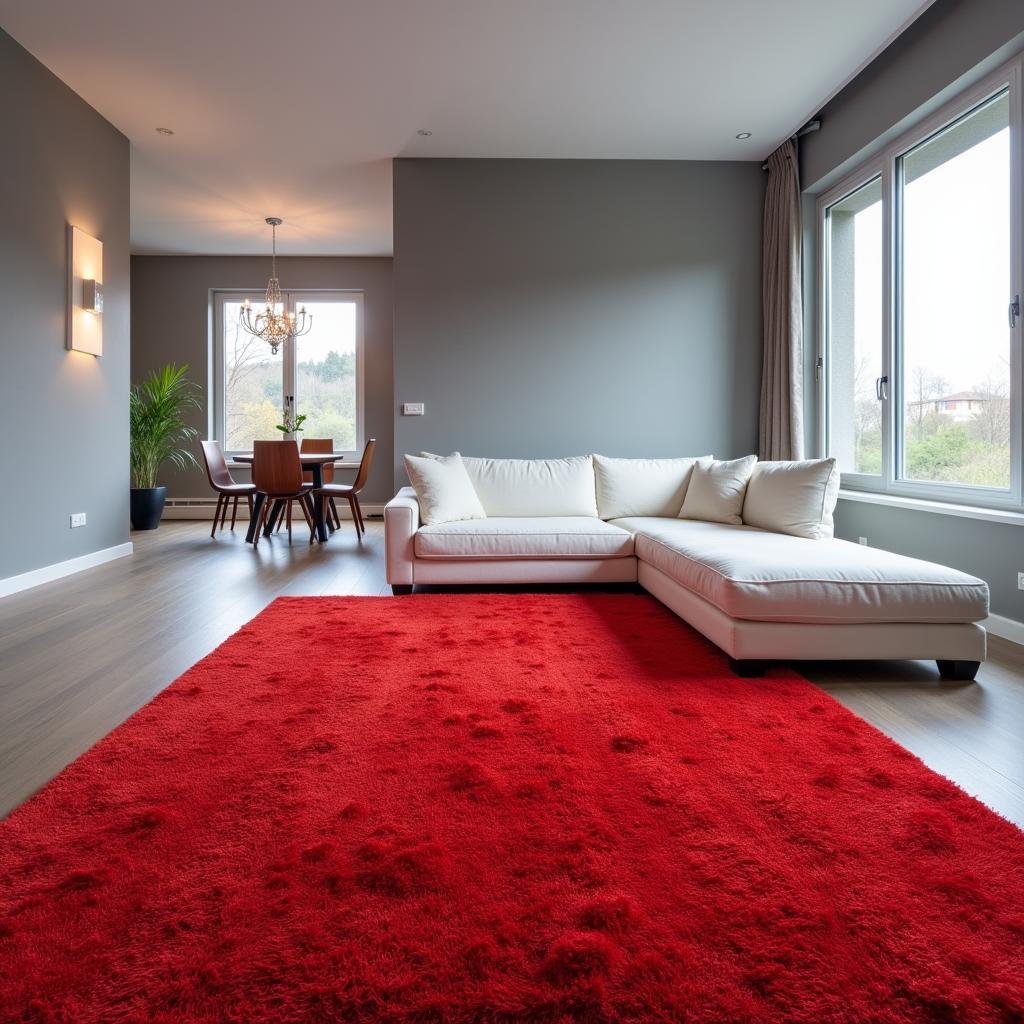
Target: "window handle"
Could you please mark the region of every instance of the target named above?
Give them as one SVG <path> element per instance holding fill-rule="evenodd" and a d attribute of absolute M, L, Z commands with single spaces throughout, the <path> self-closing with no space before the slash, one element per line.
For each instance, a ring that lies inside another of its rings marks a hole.
<path fill-rule="evenodd" d="M 1012 329 L 1016 326 L 1017 319 L 1020 315 L 1020 297 L 1018 293 L 1009 304 L 1008 309 L 1008 316 L 1009 328 Z"/>
<path fill-rule="evenodd" d="M 880 401 L 887 400 L 889 396 L 888 389 L 889 377 L 886 375 L 876 378 L 876 398 Z"/>

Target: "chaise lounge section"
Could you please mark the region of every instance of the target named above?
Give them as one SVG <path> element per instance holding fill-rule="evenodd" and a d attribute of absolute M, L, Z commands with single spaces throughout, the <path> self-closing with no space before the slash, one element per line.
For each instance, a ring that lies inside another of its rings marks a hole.
<path fill-rule="evenodd" d="M 598 481 L 592 515 L 572 514 L 499 515 L 424 525 L 415 489 L 404 487 L 385 508 L 386 575 L 396 594 L 409 593 L 416 584 L 464 585 L 637 582 L 724 651 L 740 674 L 759 674 L 767 661 L 890 659 L 935 659 L 943 678 L 972 679 L 986 654 L 987 585 L 981 580 L 951 568 L 832 538 L 830 523 L 819 540 L 737 523 L 710 522 L 670 515 L 601 516 L 618 510 Z M 528 485 L 529 463 L 555 460 L 465 460 L 483 463 L 519 462 L 517 490 Z M 561 509 L 551 495 L 540 511 L 591 512 L 572 498 Z M 493 490 L 487 495 L 492 509 L 508 511 Z M 522 506 L 521 492 L 509 507 Z"/>

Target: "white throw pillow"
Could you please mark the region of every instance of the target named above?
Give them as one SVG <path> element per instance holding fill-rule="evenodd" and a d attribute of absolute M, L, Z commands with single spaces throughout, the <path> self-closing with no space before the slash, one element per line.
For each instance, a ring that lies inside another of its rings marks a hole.
<path fill-rule="evenodd" d="M 746 487 L 757 458 L 753 454 L 736 460 L 694 464 L 679 518 L 740 525 Z"/>
<path fill-rule="evenodd" d="M 446 457 L 434 457 L 428 458 L 405 455 L 404 459 L 407 473 L 418 498 L 423 525 L 434 525 L 448 522 L 486 518 L 486 514 L 475 491 L 460 454 L 456 452 Z"/>
<path fill-rule="evenodd" d="M 464 457 L 462 461 L 487 516 L 494 517 L 544 517 L 577 516 L 598 517 L 593 461 L 588 455 L 557 459 L 497 459 Z M 423 457 L 438 458 L 425 451 Z"/>
<path fill-rule="evenodd" d="M 676 517 L 681 509 L 694 464 L 698 461 L 711 462 L 714 456 L 678 458 L 614 458 L 594 454 L 593 458 L 597 489 L 597 505 L 600 518 L 607 520 L 633 516 Z"/>
<path fill-rule="evenodd" d="M 834 532 L 833 513 L 837 501 L 840 482 L 840 474 L 835 458 L 817 460 L 757 462 L 748 484 L 742 514 L 744 524 L 772 531 L 810 539 L 832 538 Z"/>

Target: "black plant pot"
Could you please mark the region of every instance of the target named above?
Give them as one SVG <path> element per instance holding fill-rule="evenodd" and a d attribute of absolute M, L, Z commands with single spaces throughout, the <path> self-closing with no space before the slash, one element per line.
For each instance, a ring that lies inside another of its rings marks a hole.
<path fill-rule="evenodd" d="M 159 486 L 152 488 L 132 488 L 130 492 L 130 514 L 132 529 L 137 530 L 153 530 L 158 527 L 165 504 L 166 494 L 166 486 Z"/>

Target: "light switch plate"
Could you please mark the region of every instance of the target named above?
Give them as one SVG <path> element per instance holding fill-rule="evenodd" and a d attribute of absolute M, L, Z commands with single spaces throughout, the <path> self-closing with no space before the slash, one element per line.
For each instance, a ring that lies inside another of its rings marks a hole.
<path fill-rule="evenodd" d="M 402 407 L 402 414 L 405 416 L 423 416 L 425 413 L 425 408 L 424 403 L 404 403 Z"/>
<path fill-rule="evenodd" d="M 70 528 L 75 529 L 73 528 L 85 527 L 87 524 L 87 517 L 86 513 L 70 514 Z"/>

